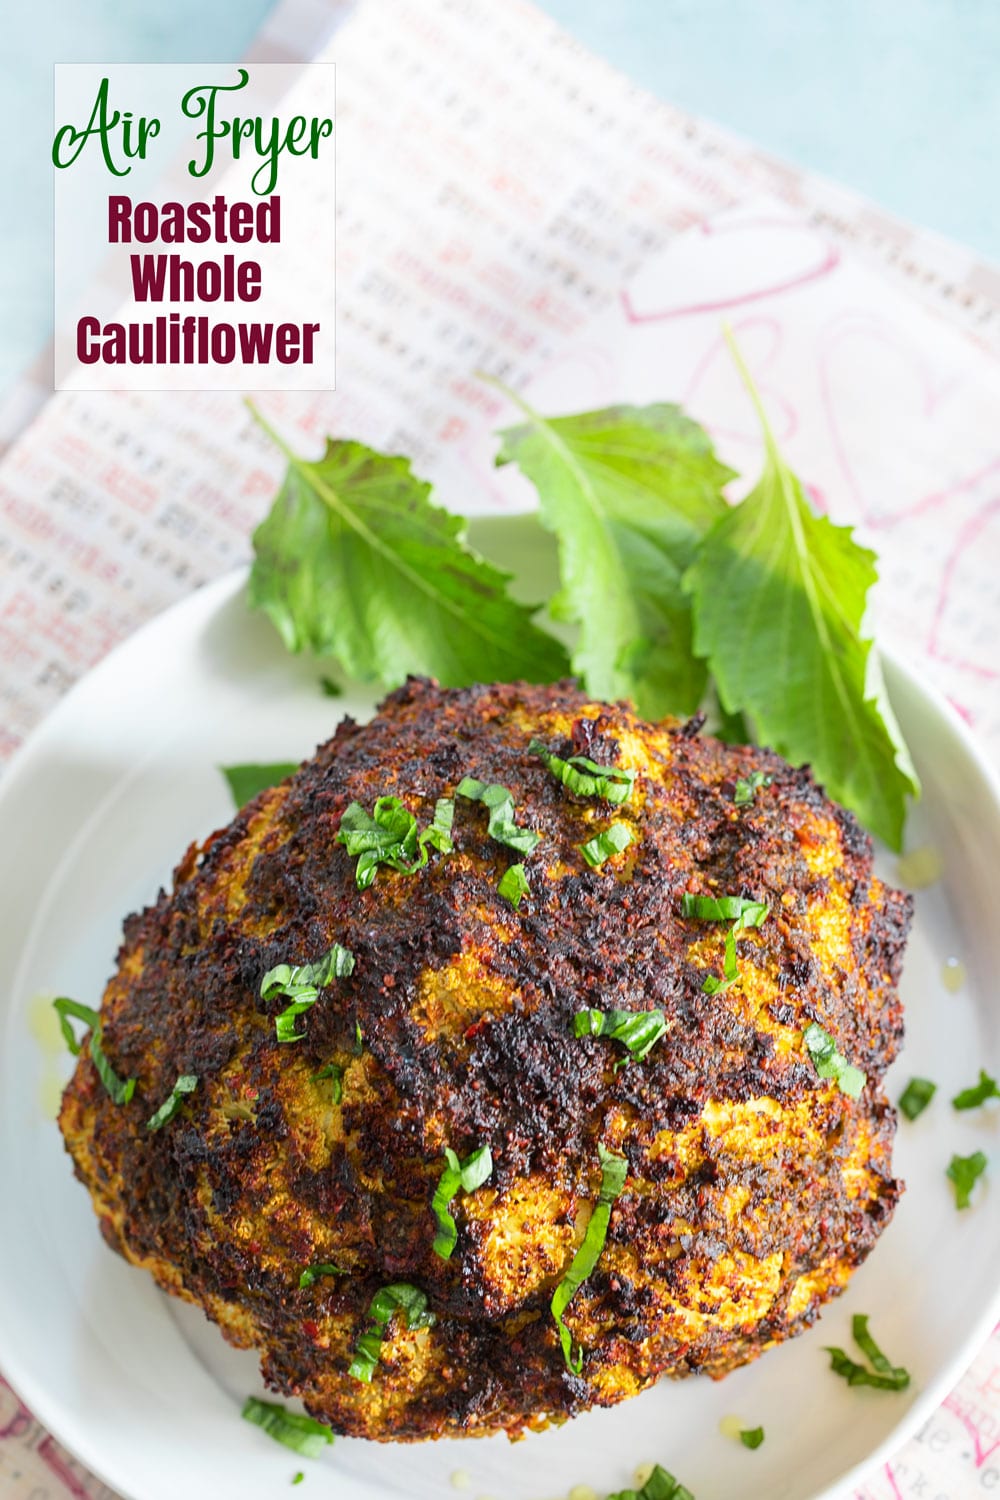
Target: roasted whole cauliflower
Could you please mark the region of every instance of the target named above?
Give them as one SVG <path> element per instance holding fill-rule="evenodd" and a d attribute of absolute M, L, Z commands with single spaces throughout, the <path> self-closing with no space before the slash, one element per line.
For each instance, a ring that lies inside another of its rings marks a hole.
<path fill-rule="evenodd" d="M 173 1294 L 200 1305 L 233 1344 L 258 1350 L 267 1382 L 342 1433 L 385 1441 L 521 1432 L 635 1395 L 663 1375 L 723 1374 L 809 1325 L 875 1245 L 901 1192 L 890 1165 L 895 1119 L 880 1082 L 902 1039 L 897 989 L 911 902 L 874 878 L 869 837 L 800 770 L 769 752 L 703 737 L 697 723 L 646 725 L 625 705 L 593 702 L 573 686 L 493 685 L 452 692 L 413 678 L 364 726 L 348 720 L 292 778 L 264 792 L 179 864 L 172 892 L 127 921 L 117 969 L 103 997 L 99 1048 L 119 1077 L 138 1080 L 129 1102 L 112 1101 L 86 1043 L 62 1104 L 60 1127 L 108 1243 Z M 181 1076 L 190 1088 L 148 1128 Z"/>

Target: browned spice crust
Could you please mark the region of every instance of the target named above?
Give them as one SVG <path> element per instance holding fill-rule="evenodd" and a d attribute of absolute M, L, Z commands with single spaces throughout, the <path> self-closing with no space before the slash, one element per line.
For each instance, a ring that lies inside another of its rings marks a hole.
<path fill-rule="evenodd" d="M 895 1118 L 880 1085 L 903 1035 L 897 985 L 912 903 L 873 877 L 870 839 L 810 779 L 765 750 L 728 746 L 675 724 L 645 725 L 624 705 L 595 704 L 573 686 L 499 685 L 452 692 L 412 679 L 363 727 L 349 720 L 288 783 L 264 793 L 178 866 L 174 890 L 131 919 L 102 1010 L 105 1050 L 119 1072 L 140 1080 L 132 1103 L 116 1108 L 102 1088 L 85 1046 L 64 1100 L 59 1124 L 109 1243 L 172 1292 L 202 1305 L 233 1343 L 259 1348 L 267 1381 L 343 1433 L 389 1440 L 521 1431 L 635 1394 L 663 1374 L 723 1373 L 807 1326 L 873 1247 L 902 1191 L 890 1168 Z M 465 774 L 511 789 L 519 822 L 543 834 L 535 852 L 522 857 L 487 837 L 485 808 L 457 800 L 454 854 L 411 876 L 381 868 L 371 890 L 356 890 L 353 861 L 334 839 L 346 804 L 396 793 L 424 824 Z M 600 1182 L 597 1141 L 628 1157 L 629 1172 L 598 1267 L 572 1302 L 566 1320 L 586 1353 L 581 1376 L 566 1372 L 548 1303 L 585 1231 Z M 259 981 L 272 964 L 315 960 L 336 940 L 356 955 L 354 976 L 333 982 L 303 1019 L 305 1041 L 279 1046 Z M 395 1280 L 423 1288 L 438 1322 L 411 1333 L 394 1320 L 371 1386 L 346 1371 L 373 1292 Z M 770 903 L 768 920 L 738 940 L 740 982 L 714 997 L 701 990 L 706 971 L 721 974 L 725 926 L 681 917 L 683 892 L 742 895 Z M 570 795 L 526 749 L 534 735 L 558 750 L 637 769 L 636 794 L 622 808 Z M 460 1238 L 449 1262 L 434 1256 L 430 1201 L 449 1145 L 462 1155 L 488 1142 L 496 1165 L 489 1183 L 453 1203 Z M 645 1061 L 614 1069 L 624 1054 L 617 1042 L 572 1036 L 572 1017 L 580 1008 L 663 1009 L 670 1030 Z M 816 1020 L 869 1079 L 856 1103 L 817 1076 L 801 1039 Z M 632 824 L 638 841 L 597 871 L 586 866 L 578 846 L 615 818 Z M 151 1135 L 144 1123 L 182 1073 L 201 1082 L 172 1123 Z M 516 912 L 495 890 L 501 873 L 522 860 L 532 888 Z M 748 808 L 734 806 L 735 780 L 758 768 L 774 777 Z M 299 1290 L 301 1268 L 330 1261 L 348 1271 Z M 331 1061 L 343 1067 L 343 1103 L 316 1074 Z"/>

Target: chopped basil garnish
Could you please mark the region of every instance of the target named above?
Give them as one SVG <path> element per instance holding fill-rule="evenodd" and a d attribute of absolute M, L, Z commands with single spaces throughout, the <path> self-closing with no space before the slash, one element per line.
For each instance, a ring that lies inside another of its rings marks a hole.
<path fill-rule="evenodd" d="M 855 1315 L 852 1320 L 852 1337 L 869 1362 L 869 1368 L 851 1359 L 842 1349 L 828 1346 L 827 1351 L 831 1356 L 831 1370 L 846 1380 L 849 1386 L 865 1386 L 896 1391 L 906 1390 L 910 1383 L 910 1375 L 904 1367 L 894 1367 L 885 1356 L 868 1331 L 868 1317 L 864 1315 Z"/>
<path fill-rule="evenodd" d="M 953 1155 L 946 1174 L 954 1185 L 957 1209 L 963 1209 L 970 1206 L 972 1190 L 976 1182 L 987 1166 L 987 1158 L 980 1150 L 966 1157 Z"/>
<path fill-rule="evenodd" d="M 420 836 L 420 844 L 429 844 L 439 852 L 445 854 L 453 852 L 451 837 L 454 817 L 454 803 L 453 799 L 443 797 L 436 800 L 434 816 L 431 823 Z"/>
<path fill-rule="evenodd" d="M 289 1411 L 279 1403 L 273 1403 L 249 1397 L 244 1404 L 241 1414 L 244 1419 L 258 1426 L 276 1441 L 305 1457 L 312 1458 L 320 1457 L 325 1447 L 334 1442 L 334 1435 L 327 1426 L 307 1416 Z"/>
<path fill-rule="evenodd" d="M 708 921 L 740 921 L 742 927 L 759 927 L 769 912 L 769 907 L 765 904 L 737 896 L 725 896 L 717 897 L 686 894 L 682 898 L 682 915 Z"/>
<path fill-rule="evenodd" d="M 58 997 L 52 1003 L 59 1017 L 62 1034 L 72 1054 L 78 1056 L 81 1049 L 69 1024 L 68 1017 L 72 1016 L 84 1022 L 90 1029 L 90 1057 L 108 1095 L 116 1105 L 127 1104 L 133 1096 L 136 1085 L 136 1078 L 120 1079 L 103 1051 L 101 1022 L 98 1014 L 94 1009 L 66 997 Z"/>
<path fill-rule="evenodd" d="M 566 760 L 553 753 L 540 741 L 532 739 L 529 744 L 529 752 L 539 757 L 553 776 L 561 782 L 573 794 L 583 797 L 599 797 L 614 804 L 621 804 L 629 799 L 633 789 L 636 773 L 633 769 L 611 766 L 601 766 L 582 756 L 573 756 Z"/>
<path fill-rule="evenodd" d="M 481 802 L 488 810 L 488 833 L 490 837 L 522 854 L 531 853 L 540 841 L 541 835 L 533 830 L 518 827 L 515 820 L 513 797 L 509 790 L 498 784 L 487 784 L 472 777 L 465 777 L 457 787 L 456 795 L 471 800 Z"/>
<path fill-rule="evenodd" d="M 573 1023 L 574 1035 L 579 1038 L 587 1036 L 608 1037 L 622 1043 L 633 1060 L 641 1061 L 648 1055 L 653 1046 L 665 1033 L 667 1029 L 663 1011 L 658 1009 L 636 1012 L 618 1010 L 602 1011 L 597 1008 L 576 1012 Z"/>
<path fill-rule="evenodd" d="M 656 1463 L 649 1477 L 639 1490 L 632 1488 L 620 1491 L 608 1497 L 608 1500 L 694 1500 L 693 1494 L 660 1465 Z"/>
<path fill-rule="evenodd" d="M 757 771 L 753 771 L 748 777 L 737 779 L 733 798 L 734 806 L 746 806 L 752 804 L 755 800 L 757 790 L 768 787 L 773 783 L 772 775 Z"/>
<path fill-rule="evenodd" d="M 191 1094 L 197 1086 L 199 1080 L 196 1075 L 179 1075 L 170 1094 L 164 1102 L 147 1122 L 147 1129 L 152 1132 L 157 1130 L 174 1118 L 184 1100 L 185 1096 Z"/>
<path fill-rule="evenodd" d="M 599 1143 L 598 1154 L 602 1169 L 600 1193 L 589 1220 L 583 1241 L 577 1250 L 569 1269 L 557 1287 L 550 1304 L 551 1312 L 556 1324 L 567 1369 L 577 1375 L 582 1370 L 583 1352 L 581 1348 L 573 1349 L 572 1334 L 563 1321 L 563 1315 L 579 1287 L 593 1272 L 605 1244 L 612 1206 L 622 1190 L 628 1171 L 627 1159 L 614 1155 Z"/>
<path fill-rule="evenodd" d="M 427 1309 L 427 1295 L 409 1283 L 394 1283 L 379 1290 L 371 1300 L 368 1311 L 368 1319 L 376 1325 L 374 1330 L 359 1337 L 348 1373 L 356 1379 L 370 1383 L 379 1359 L 381 1344 L 393 1315 L 397 1312 L 402 1313 L 407 1328 L 411 1330 L 432 1326 L 436 1320 L 435 1315 Z"/>
<path fill-rule="evenodd" d="M 833 1038 L 818 1023 L 813 1023 L 803 1031 L 803 1039 L 819 1078 L 834 1079 L 840 1091 L 853 1099 L 858 1099 L 866 1083 L 866 1076 L 863 1071 L 849 1064 L 837 1048 Z"/>
<path fill-rule="evenodd" d="M 357 889 L 366 889 L 374 882 L 379 864 L 385 864 L 401 873 L 412 874 L 428 864 L 428 845 L 445 855 L 452 852 L 451 831 L 455 807 L 451 799 L 442 798 L 437 801 L 432 823 L 420 833 L 416 818 L 395 795 L 377 798 L 371 816 L 358 802 L 352 802 L 344 812 L 336 838 L 346 849 L 349 856 L 357 858 L 356 881 Z"/>
<path fill-rule="evenodd" d="M 977 1108 L 992 1098 L 1000 1098 L 1000 1091 L 995 1080 L 984 1071 L 980 1070 L 978 1084 L 962 1091 L 951 1100 L 954 1109 L 961 1111 Z"/>
<path fill-rule="evenodd" d="M 908 1120 L 913 1121 L 927 1108 L 936 1092 L 937 1085 L 931 1081 L 923 1078 L 914 1077 L 908 1083 L 898 1102 L 898 1107 Z"/>
<path fill-rule="evenodd" d="M 294 966 L 283 964 L 274 967 L 265 974 L 261 982 L 260 996 L 266 1001 L 283 995 L 293 1002 L 276 1017 L 276 1034 L 278 1042 L 287 1043 L 301 1040 L 307 1033 L 296 1031 L 295 1024 L 297 1017 L 312 1006 L 317 1000 L 320 992 L 336 978 L 349 976 L 354 970 L 355 962 L 353 953 L 335 942 L 328 952 L 315 962 Z"/>
<path fill-rule="evenodd" d="M 739 1436 L 741 1443 L 749 1449 L 754 1450 L 760 1447 L 764 1440 L 765 1434 L 762 1425 L 752 1429 L 744 1429 L 740 1431 Z"/>
<path fill-rule="evenodd" d="M 316 1281 L 323 1277 L 350 1274 L 345 1270 L 331 1263 L 317 1263 L 302 1270 L 299 1281 L 299 1289 L 306 1289 L 314 1285 Z"/>
<path fill-rule="evenodd" d="M 344 689 L 334 680 L 330 677 L 325 675 L 320 678 L 320 684 L 323 695 L 332 698 L 338 698 L 343 696 Z"/>
<path fill-rule="evenodd" d="M 530 886 L 526 876 L 523 864 L 518 863 L 511 866 L 506 870 L 497 885 L 498 894 L 507 900 L 515 909 L 519 907 L 521 900 L 526 894 L 530 894 Z"/>
<path fill-rule="evenodd" d="M 633 842 L 635 836 L 629 824 L 616 821 L 605 830 L 580 846 L 580 851 L 588 864 L 592 867 L 599 867 L 609 858 L 625 849 Z"/>
<path fill-rule="evenodd" d="M 68 1016 L 84 1021 L 93 1033 L 98 1030 L 100 1023 L 98 1012 L 91 1008 L 66 997 L 59 997 L 52 1002 L 57 1013 L 63 1037 L 70 1052 L 78 1057 L 82 1048 L 69 1024 Z"/>
<path fill-rule="evenodd" d="M 332 1102 L 336 1105 L 342 1104 L 343 1067 L 335 1062 L 326 1065 L 317 1073 L 311 1076 L 310 1082 L 317 1082 L 329 1079 L 331 1083 Z"/>
<path fill-rule="evenodd" d="M 219 768 L 226 779 L 236 808 L 241 809 L 262 791 L 277 785 L 299 769 L 299 763 L 282 763 L 264 764 L 248 763 Z"/>
<path fill-rule="evenodd" d="M 291 1481 L 292 1486 L 297 1485 L 303 1482 L 305 1477 L 303 1471 L 297 1471 Z"/>
<path fill-rule="evenodd" d="M 703 992 L 711 995 L 721 993 L 729 989 L 739 979 L 736 940 L 739 933 L 750 928 L 760 928 L 769 913 L 769 905 L 745 898 L 730 896 L 714 897 L 685 894 L 682 899 L 682 915 L 708 921 L 725 921 L 733 923 L 726 937 L 722 980 L 713 974 L 706 975 L 702 985 Z"/>
<path fill-rule="evenodd" d="M 359 1020 L 356 1019 L 355 1026 L 355 1040 L 352 1050 L 354 1055 L 359 1057 L 363 1054 L 364 1046 L 362 1029 Z"/>
<path fill-rule="evenodd" d="M 493 1165 L 491 1152 L 488 1145 L 477 1148 L 461 1162 L 452 1148 L 445 1148 L 446 1165 L 440 1179 L 432 1201 L 432 1210 L 438 1223 L 438 1231 L 433 1244 L 433 1251 L 443 1259 L 449 1259 L 457 1241 L 457 1227 L 448 1207 L 460 1189 L 467 1193 L 473 1193 L 491 1176 Z"/>

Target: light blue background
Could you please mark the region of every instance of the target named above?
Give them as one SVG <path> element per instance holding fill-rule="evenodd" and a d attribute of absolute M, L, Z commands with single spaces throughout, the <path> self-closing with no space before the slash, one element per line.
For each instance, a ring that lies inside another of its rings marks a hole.
<path fill-rule="evenodd" d="M 715 118 L 780 156 L 839 179 L 896 213 L 965 242 L 987 257 L 1000 261 L 1000 0 L 543 0 L 543 7 L 579 38 L 656 93 L 692 111 Z M 236 59 L 246 48 L 272 5 L 269 0 L 26 0 L 6 6 L 0 53 L 0 121 L 4 134 L 4 204 L 0 220 L 0 392 L 45 343 L 51 323 L 51 72 L 53 61 L 180 61 Z"/>

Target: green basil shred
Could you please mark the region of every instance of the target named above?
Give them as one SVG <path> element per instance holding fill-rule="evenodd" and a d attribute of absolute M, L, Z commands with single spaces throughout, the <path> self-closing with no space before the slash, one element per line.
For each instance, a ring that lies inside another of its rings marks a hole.
<path fill-rule="evenodd" d="M 343 1067 L 336 1063 L 328 1063 L 319 1072 L 311 1076 L 310 1081 L 317 1082 L 329 1079 L 331 1083 L 332 1104 L 340 1105 L 342 1101 Z"/>
<path fill-rule="evenodd" d="M 460 1189 L 466 1193 L 472 1193 L 486 1182 L 492 1173 L 493 1163 L 489 1145 L 474 1149 L 462 1162 L 451 1148 L 445 1148 L 446 1163 L 432 1201 L 432 1210 L 439 1226 L 433 1245 L 434 1252 L 443 1259 L 449 1259 L 457 1241 L 457 1226 L 448 1208 Z"/>
<path fill-rule="evenodd" d="M 703 992 L 711 995 L 726 992 L 739 978 L 736 939 L 741 931 L 760 927 L 771 910 L 767 904 L 736 896 L 709 897 L 685 893 L 682 899 L 682 915 L 712 922 L 726 921 L 732 924 L 726 936 L 722 979 L 712 974 L 706 975 L 702 985 Z"/>
<path fill-rule="evenodd" d="M 616 1010 L 604 1011 L 597 1009 L 589 1009 L 575 1013 L 573 1024 L 574 1035 L 578 1038 L 589 1036 L 606 1037 L 619 1042 L 625 1047 L 631 1059 L 638 1061 L 645 1059 L 657 1041 L 665 1034 L 667 1027 L 663 1011 L 659 1009 L 635 1012 Z M 630 1059 L 625 1058 L 619 1067 Z"/>
<path fill-rule="evenodd" d="M 813 1023 L 803 1031 L 803 1040 L 819 1078 L 836 1080 L 839 1091 L 853 1099 L 858 1099 L 866 1083 L 866 1073 L 847 1062 L 837 1048 L 833 1038 L 818 1023 Z"/>
<path fill-rule="evenodd" d="M 977 1151 L 966 1158 L 954 1154 L 946 1172 L 947 1177 L 952 1181 L 955 1190 L 956 1206 L 959 1210 L 970 1206 L 972 1189 L 978 1179 L 986 1169 L 988 1162 L 983 1152 Z"/>
<path fill-rule="evenodd" d="M 181 1074 L 177 1079 L 170 1094 L 147 1122 L 147 1130 L 156 1131 L 174 1118 L 185 1098 L 195 1090 L 199 1080 L 197 1075 Z"/>
<path fill-rule="evenodd" d="M 962 1111 L 977 1108 L 993 1098 L 1000 1098 L 1000 1091 L 995 1080 L 984 1071 L 980 1070 L 978 1083 L 974 1086 L 963 1090 L 951 1100 L 954 1110 Z"/>
<path fill-rule="evenodd" d="M 504 873 L 497 885 L 497 893 L 505 899 L 517 910 L 524 895 L 530 894 L 530 886 L 526 876 L 523 864 L 518 863 L 510 866 Z"/>
<path fill-rule="evenodd" d="M 656 1463 L 649 1477 L 640 1489 L 629 1488 L 609 1496 L 607 1500 L 694 1500 L 693 1493 L 660 1465 Z"/>
<path fill-rule="evenodd" d="M 314 1285 L 316 1281 L 323 1277 L 350 1274 L 345 1270 L 331 1263 L 317 1263 L 304 1269 L 301 1273 L 298 1284 L 300 1289 L 306 1289 Z"/>
<path fill-rule="evenodd" d="M 577 1250 L 568 1271 L 555 1290 L 550 1306 L 558 1331 L 566 1368 L 575 1375 L 582 1371 L 583 1351 L 578 1347 L 574 1350 L 571 1332 L 564 1322 L 563 1316 L 577 1290 L 593 1271 L 601 1255 L 606 1239 L 612 1206 L 622 1191 L 628 1170 L 627 1160 L 608 1151 L 599 1143 L 598 1152 L 602 1172 L 600 1192 L 588 1223 L 583 1241 Z"/>
<path fill-rule="evenodd" d="M 757 790 L 771 786 L 773 779 L 772 775 L 755 770 L 748 777 L 738 779 L 735 786 L 733 801 L 735 806 L 745 806 L 754 804 Z"/>
<path fill-rule="evenodd" d="M 739 1435 L 741 1443 L 749 1449 L 754 1450 L 758 1448 L 763 1444 L 765 1435 L 762 1425 L 752 1429 L 744 1429 L 740 1431 Z"/>
<path fill-rule="evenodd" d="M 635 836 L 631 827 L 627 823 L 615 821 L 606 829 L 580 846 L 580 851 L 588 865 L 595 868 L 601 866 L 607 859 L 621 852 L 633 842 Z"/>
<path fill-rule="evenodd" d="M 907 1120 L 914 1121 L 928 1107 L 937 1089 L 937 1084 L 927 1079 L 915 1077 L 910 1080 L 898 1101 L 898 1107 Z"/>
<path fill-rule="evenodd" d="M 335 942 L 328 952 L 315 962 L 294 966 L 283 964 L 274 967 L 265 974 L 261 982 L 260 993 L 265 1002 L 282 995 L 292 1002 L 275 1019 L 277 1040 L 283 1044 L 302 1040 L 306 1033 L 295 1029 L 296 1018 L 317 1002 L 320 991 L 337 978 L 349 976 L 354 971 L 355 963 L 353 953 Z"/>
<path fill-rule="evenodd" d="M 552 775 L 572 793 L 581 797 L 598 797 L 617 805 L 626 802 L 631 796 L 636 775 L 635 770 L 613 766 L 600 766 L 582 755 L 564 759 L 548 749 L 542 742 L 532 738 L 528 746 L 529 752 L 540 758 Z"/>
<path fill-rule="evenodd" d="M 368 1311 L 368 1319 L 375 1325 L 373 1330 L 359 1337 L 348 1373 L 359 1381 L 370 1382 L 379 1359 L 381 1345 L 393 1315 L 398 1312 L 403 1316 L 406 1327 L 411 1330 L 432 1326 L 436 1320 L 435 1315 L 427 1309 L 427 1298 L 425 1293 L 408 1283 L 395 1283 L 382 1288 L 372 1298 Z"/>
<path fill-rule="evenodd" d="M 910 1376 L 906 1368 L 893 1366 L 883 1353 L 868 1331 L 868 1316 L 857 1314 L 852 1318 L 852 1337 L 864 1356 L 868 1359 L 870 1368 L 853 1360 L 840 1348 L 828 1346 L 826 1351 L 831 1355 L 831 1370 L 845 1380 L 851 1386 L 868 1386 L 873 1388 L 897 1391 L 905 1390 L 910 1385 Z"/>
<path fill-rule="evenodd" d="M 443 855 L 453 852 L 451 836 L 455 805 L 450 798 L 438 798 L 432 823 L 421 832 L 415 815 L 395 796 L 383 796 L 376 800 L 371 815 L 358 802 L 352 802 L 344 812 L 336 838 L 345 848 L 349 856 L 357 859 L 355 876 L 357 889 L 366 889 L 374 883 L 379 865 L 383 864 L 401 873 L 412 874 L 427 865 L 430 846 Z"/>
<path fill-rule="evenodd" d="M 58 997 L 52 1002 L 59 1018 L 61 1031 L 69 1049 L 74 1056 L 78 1056 L 81 1048 L 69 1024 L 69 1016 L 83 1021 L 90 1029 L 90 1056 L 99 1077 L 108 1095 L 116 1105 L 128 1104 L 133 1096 L 136 1085 L 136 1078 L 121 1079 L 115 1071 L 103 1050 L 102 1028 L 99 1013 L 90 1007 L 66 997 Z"/>
<path fill-rule="evenodd" d="M 334 1442 L 334 1436 L 327 1426 L 307 1416 L 290 1411 L 280 1404 L 248 1397 L 241 1411 L 243 1419 L 258 1426 L 275 1440 L 304 1457 L 317 1458 L 321 1456 L 325 1447 Z"/>
<path fill-rule="evenodd" d="M 458 785 L 455 795 L 482 803 L 488 810 L 488 836 L 522 854 L 531 853 L 540 841 L 541 835 L 533 830 L 518 827 L 515 820 L 513 796 L 509 790 L 498 784 L 487 784 L 473 777 L 466 776 Z"/>

